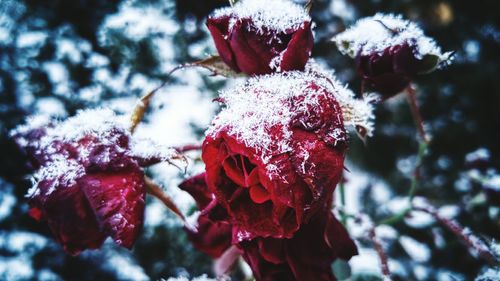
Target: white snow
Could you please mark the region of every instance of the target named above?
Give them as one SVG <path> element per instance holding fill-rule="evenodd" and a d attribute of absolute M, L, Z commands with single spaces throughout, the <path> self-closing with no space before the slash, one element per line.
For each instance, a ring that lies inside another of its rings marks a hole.
<path fill-rule="evenodd" d="M 408 236 L 402 235 L 399 241 L 401 245 L 403 248 L 412 259 L 413 261 L 420 262 L 426 262 L 430 259 L 431 255 L 431 252 L 428 246 Z"/>
<path fill-rule="evenodd" d="M 466 153 L 465 160 L 467 162 L 473 162 L 481 160 L 489 160 L 490 158 L 490 153 L 488 149 L 486 148 L 478 148 L 478 149 L 474 151 L 467 154 Z"/>
<path fill-rule="evenodd" d="M 498 268 L 490 268 L 476 278 L 475 281 L 500 281 L 500 269 Z"/>
<path fill-rule="evenodd" d="M 240 0 L 233 7 L 223 8 L 217 10 L 210 16 L 216 18 L 231 15 L 229 29 L 230 31 L 235 22 L 241 19 L 252 19 L 253 25 L 258 31 L 263 32 L 266 30 L 273 30 L 279 32 L 285 32 L 289 30 L 296 30 L 306 22 L 310 22 L 311 19 L 303 7 L 286 0 L 274 0 L 270 1 L 266 0 Z"/>
<path fill-rule="evenodd" d="M 251 78 L 245 83 L 224 91 L 220 95 L 225 107 L 214 120 L 212 125 L 206 133 L 210 136 L 215 136 L 221 129 L 227 129 L 229 134 L 241 141 L 247 146 L 256 149 L 261 155 L 261 160 L 266 164 L 271 156 L 271 152 L 278 153 L 285 153 L 291 150 L 290 143 L 292 134 L 289 125 L 298 112 L 309 112 L 318 106 L 320 99 L 324 94 L 331 95 L 339 102 L 344 114 L 344 123 L 350 125 L 360 122 L 359 118 L 371 120 L 371 106 L 361 100 L 355 100 L 351 91 L 342 86 L 327 73 L 317 72 L 317 68 L 308 68 L 306 72 L 295 71 L 283 73 L 278 73 Z M 336 128 L 327 133 L 338 141 L 344 141 L 343 137 Z M 311 89 L 312 84 L 318 85 L 319 89 Z M 272 135 L 269 130 L 273 130 Z"/>
<path fill-rule="evenodd" d="M 416 24 L 404 19 L 399 15 L 377 13 L 374 17 L 363 18 L 357 21 L 356 24 L 345 31 L 339 34 L 332 39 L 337 45 L 341 52 L 355 58 L 358 54 L 367 55 L 374 53 L 382 53 L 386 48 L 405 43 L 415 47 L 415 54 L 417 58 L 421 58 L 427 54 L 438 56 L 441 62 L 447 60 L 452 53 L 442 53 L 441 49 L 434 40 L 429 37 L 425 36 L 421 28 Z"/>

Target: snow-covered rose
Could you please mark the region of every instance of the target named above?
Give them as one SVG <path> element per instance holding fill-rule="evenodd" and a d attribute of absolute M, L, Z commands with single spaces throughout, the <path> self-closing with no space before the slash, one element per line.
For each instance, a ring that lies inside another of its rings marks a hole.
<path fill-rule="evenodd" d="M 226 107 L 215 119 L 207 134 L 202 150 L 202 158 L 206 165 L 206 178 L 209 187 L 223 207 L 227 210 L 232 222 L 239 228 L 238 235 L 243 239 L 248 239 L 256 236 L 281 238 L 290 237 L 327 201 L 331 199 L 334 188 L 340 179 L 344 164 L 344 156 L 347 146 L 347 140 L 342 109 L 338 100 L 345 101 L 351 97 L 343 96 L 344 88 L 336 88 L 329 79 L 307 72 L 288 72 L 253 78 L 243 85 L 223 93 L 221 97 Z"/>
<path fill-rule="evenodd" d="M 236 72 L 241 72 L 251 75 L 267 74 L 276 71 L 302 70 L 309 58 L 313 44 L 312 24 L 310 18 L 302 7 L 285 0 L 275 0 L 271 1 L 259 0 L 243 0 L 236 3 L 233 7 L 216 10 L 207 20 L 207 25 L 222 60 Z"/>
<path fill-rule="evenodd" d="M 75 255 L 86 249 L 92 249 L 100 247 L 106 237 L 110 236 L 117 244 L 128 248 L 132 247 L 142 228 L 145 203 L 145 186 L 144 173 L 140 165 L 156 163 L 162 158 L 154 154 L 145 154 L 143 150 L 135 149 L 127 128 L 114 120 L 118 119 L 111 110 L 87 110 L 58 124 L 52 123 L 20 126 L 12 135 L 28 155 L 35 172 L 33 186 L 28 192 L 30 215 L 36 219 L 46 221 L 56 239 L 68 253 Z"/>
<path fill-rule="evenodd" d="M 440 48 L 436 44 L 434 40 L 424 35 L 422 30 L 414 23 L 404 20 L 400 16 L 377 14 L 375 16 L 361 19 L 353 26 L 333 38 L 341 52 L 356 59 L 357 69 L 367 87 L 380 93 L 384 99 L 390 98 L 405 89 L 416 75 L 430 72 L 439 67 L 448 63 L 450 59 L 451 53 L 442 53 Z"/>

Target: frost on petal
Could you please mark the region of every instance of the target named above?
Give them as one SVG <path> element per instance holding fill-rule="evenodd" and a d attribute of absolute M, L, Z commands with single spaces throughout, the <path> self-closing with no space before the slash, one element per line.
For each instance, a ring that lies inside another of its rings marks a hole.
<path fill-rule="evenodd" d="M 313 43 L 312 23 L 310 17 L 303 8 L 289 1 L 283 0 L 268 1 L 260 0 L 245 0 L 237 2 L 233 7 L 217 9 L 207 20 L 207 26 L 213 38 L 216 47 L 222 60 L 235 71 L 251 75 L 267 74 L 276 71 L 303 70 L 310 56 Z"/>
<path fill-rule="evenodd" d="M 30 156 L 37 168 L 33 176 L 33 186 L 27 194 L 31 208 L 30 215 L 36 219 L 47 221 L 56 239 L 64 246 L 66 251 L 74 255 L 87 248 L 98 248 L 106 236 L 110 236 L 120 245 L 131 248 L 142 228 L 145 199 L 144 173 L 130 151 L 130 135 L 125 126 L 113 112 L 108 110 L 89 110 L 81 112 L 63 122 L 58 123 L 54 122 L 42 127 L 19 128 L 15 131 L 20 145 Z"/>
<path fill-rule="evenodd" d="M 298 29 L 304 22 L 312 20 L 307 13 L 302 7 L 290 1 L 284 0 L 275 0 L 271 1 L 261 0 L 243 0 L 238 2 L 231 8 L 225 8 L 219 9 L 214 12 L 213 17 L 217 18 L 233 14 L 236 19 L 252 19 L 255 27 L 262 32 L 265 29 L 275 30 L 281 32 L 285 32 Z M 229 28 L 233 28 L 231 25 L 235 23 L 231 21 Z"/>

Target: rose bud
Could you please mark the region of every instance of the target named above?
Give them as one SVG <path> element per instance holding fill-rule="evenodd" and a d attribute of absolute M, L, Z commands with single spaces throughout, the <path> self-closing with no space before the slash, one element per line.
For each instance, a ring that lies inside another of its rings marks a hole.
<path fill-rule="evenodd" d="M 361 19 L 356 24 L 332 39 L 342 53 L 356 58 L 357 69 L 362 78 L 365 85 L 381 94 L 383 99 L 389 98 L 404 90 L 417 75 L 431 72 L 437 68 L 447 65 L 451 61 L 452 52 L 443 53 L 434 40 L 424 35 L 422 30 L 415 23 L 405 20 L 400 16 L 377 14 L 375 16 Z"/>
<path fill-rule="evenodd" d="M 238 230 L 237 237 L 244 239 L 257 236 L 264 237 L 289 238 L 327 201 L 331 199 L 334 188 L 340 179 L 344 164 L 344 156 L 347 146 L 347 140 L 344 124 L 352 125 L 356 115 L 352 108 L 352 93 L 339 85 L 327 75 L 296 71 L 251 78 L 245 84 L 222 93 L 220 100 L 224 101 L 226 108 L 215 118 L 202 146 L 202 158 L 206 165 L 206 178 L 208 187 L 215 195 L 218 201 L 227 211 L 231 221 Z M 346 112 L 349 119 L 345 119 L 343 111 L 346 107 L 350 110 Z"/>
<path fill-rule="evenodd" d="M 260 238 L 240 243 L 239 247 L 243 250 L 243 257 L 251 268 L 256 281 L 307 281 L 311 280 L 332 281 L 336 280 L 332 272 L 331 265 L 337 258 L 348 260 L 357 253 L 357 248 L 342 225 L 328 209 L 323 209 L 299 229 L 291 239 Z"/>
<path fill-rule="evenodd" d="M 231 246 L 232 232 L 232 228 L 227 213 L 216 200 L 206 184 L 204 172 L 187 180 L 180 184 L 179 187 L 190 194 L 195 199 L 198 209 L 202 211 L 197 214 L 196 223 L 190 227 L 185 227 L 188 238 L 195 248 L 205 253 L 213 258 L 218 258 Z"/>
<path fill-rule="evenodd" d="M 218 52 L 222 60 L 235 71 L 253 75 L 266 74 L 277 71 L 303 70 L 305 65 L 309 58 L 313 44 L 312 24 L 311 19 L 303 8 L 291 2 L 284 0 L 265 1 L 261 0 L 243 0 L 238 2 L 232 7 L 217 9 L 207 20 L 207 26 L 211 34 Z"/>
<path fill-rule="evenodd" d="M 49 124 L 39 127 L 34 124 L 29 124 L 18 128 L 13 134 L 18 142 L 35 164 L 34 185 L 28 192 L 30 215 L 38 220 L 45 220 L 57 240 L 69 254 L 75 255 L 87 248 L 92 249 L 100 247 L 106 237 L 110 236 L 116 243 L 128 248 L 132 247 L 142 227 L 145 203 L 145 188 L 144 173 L 139 164 L 156 162 L 160 155 L 148 154 L 145 149 L 131 141 L 131 137 L 125 126 L 119 123 L 113 112 L 106 110 L 87 110 L 59 124 Z"/>

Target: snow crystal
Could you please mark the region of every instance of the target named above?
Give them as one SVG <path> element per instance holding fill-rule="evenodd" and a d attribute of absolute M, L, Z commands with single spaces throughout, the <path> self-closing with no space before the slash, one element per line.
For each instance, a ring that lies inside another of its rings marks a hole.
<path fill-rule="evenodd" d="M 120 119 L 112 110 L 103 108 L 101 109 L 91 109 L 78 111 L 78 113 L 74 116 L 65 120 L 53 128 L 47 130 L 47 136 L 40 141 L 51 142 L 56 139 L 68 142 L 76 141 L 87 135 L 92 135 L 101 138 L 108 132 L 113 129 L 117 129 L 126 132 L 127 130 L 127 124 L 125 119 Z"/>
<path fill-rule="evenodd" d="M 149 159 L 156 158 L 162 161 L 168 161 L 173 159 L 178 154 L 176 150 L 166 145 L 157 142 L 149 138 L 135 137 L 135 134 L 132 138 L 131 146 L 131 150 L 130 155 L 145 159 Z"/>
<path fill-rule="evenodd" d="M 421 58 L 426 55 L 434 55 L 439 57 L 440 62 L 447 61 L 452 53 L 442 53 L 440 48 L 433 39 L 424 35 L 422 29 L 415 23 L 405 20 L 399 15 L 377 13 L 375 16 L 361 19 L 353 26 L 336 36 L 332 39 L 337 45 L 341 52 L 355 58 L 358 54 L 365 55 L 369 55 L 373 53 L 381 53 L 388 47 L 405 43 L 415 47 L 417 57 Z"/>
<path fill-rule="evenodd" d="M 289 125 L 298 112 L 308 112 L 319 105 L 319 97 L 324 94 L 324 90 L 338 101 L 343 111 L 345 125 L 356 125 L 361 122 L 368 124 L 367 127 L 371 128 L 371 106 L 362 100 L 355 100 L 352 92 L 338 83 L 332 76 L 324 72 L 318 72 L 314 69 L 309 67 L 305 72 L 294 71 L 285 73 L 279 73 L 250 78 L 247 82 L 236 87 L 222 92 L 220 97 L 226 107 L 222 111 L 214 120 L 206 135 L 214 136 L 223 128 L 227 129 L 229 134 L 244 142 L 246 146 L 256 149 L 260 153 L 263 162 L 267 163 L 271 155 L 272 149 L 277 149 L 276 153 L 285 153 L 291 151 L 290 142 L 292 134 Z M 340 142 L 342 137 L 336 129 L 328 133 Z M 309 86 L 314 83 L 321 90 L 314 90 Z M 291 106 L 291 100 L 298 98 L 295 105 Z M 273 134 L 268 133 L 273 130 Z"/>
<path fill-rule="evenodd" d="M 38 195 L 38 192 L 40 192 L 39 185 L 42 181 L 48 181 L 47 184 L 49 184 L 48 189 L 43 191 L 45 195 L 50 195 L 54 190 L 55 192 L 56 187 L 62 185 L 67 186 L 71 186 L 75 184 L 77 179 L 85 174 L 84 168 L 78 163 L 74 160 L 68 159 L 67 158 L 60 156 L 53 158 L 50 162 L 40 168 L 33 176 L 35 184 L 29 189 L 26 195 L 29 198 Z"/>
<path fill-rule="evenodd" d="M 238 19 L 252 19 L 253 25 L 259 31 L 263 31 L 269 29 L 279 32 L 285 32 L 288 30 L 296 30 L 305 22 L 310 22 L 311 18 L 307 13 L 304 8 L 290 1 L 284 0 L 275 0 L 271 1 L 265 0 L 243 0 L 236 3 L 233 7 L 229 7 L 216 10 L 212 16 L 215 17 L 221 17 L 233 15 L 230 22 L 230 31 L 232 27 Z"/>

